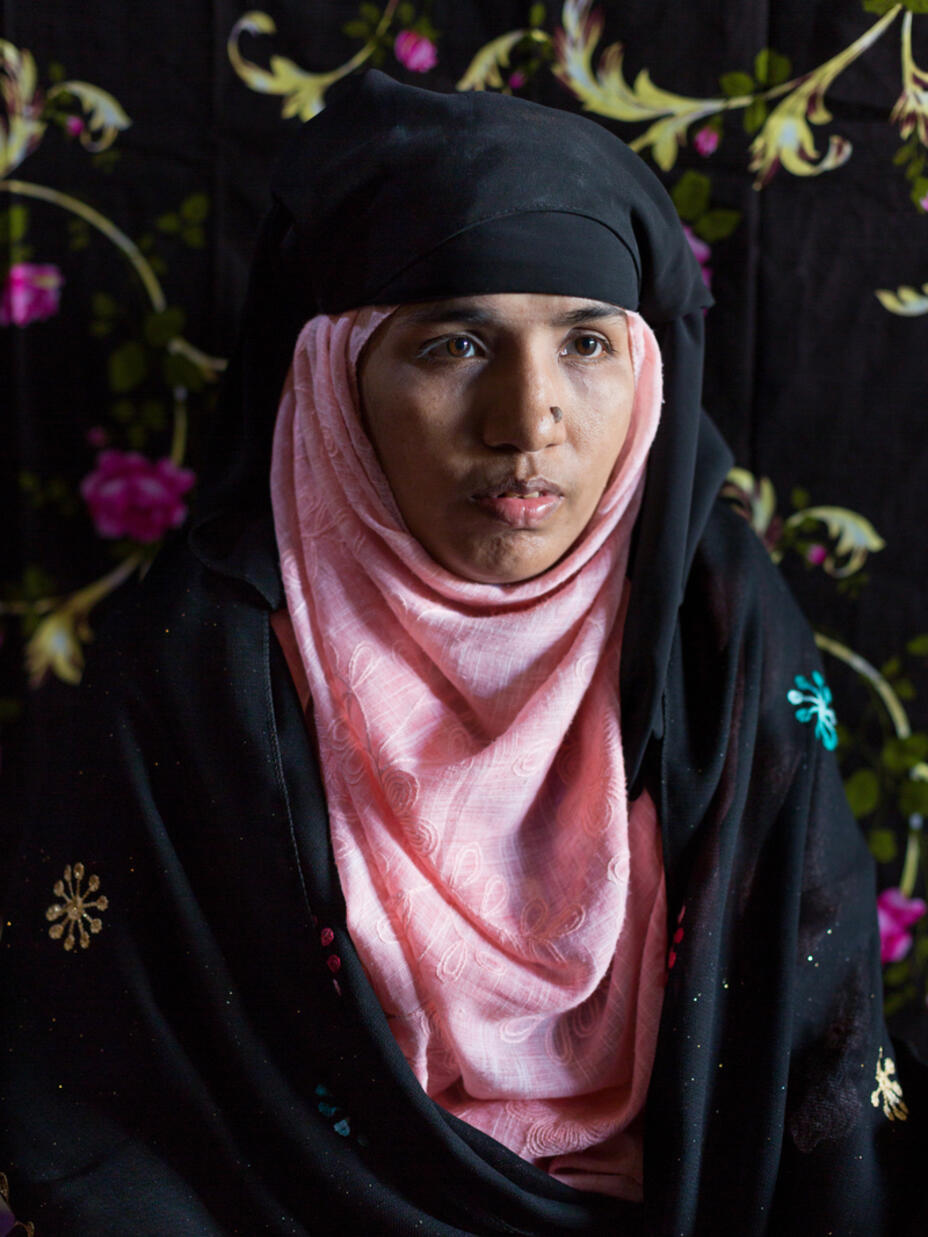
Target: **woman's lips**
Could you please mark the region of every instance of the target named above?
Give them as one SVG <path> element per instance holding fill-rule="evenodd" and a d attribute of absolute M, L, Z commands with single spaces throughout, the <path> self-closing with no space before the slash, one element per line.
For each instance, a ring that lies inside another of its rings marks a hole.
<path fill-rule="evenodd" d="M 526 481 L 511 479 L 473 496 L 473 501 L 490 516 L 514 529 L 530 529 L 542 525 L 563 502 L 563 494 L 554 484 L 542 478 L 533 478 Z"/>

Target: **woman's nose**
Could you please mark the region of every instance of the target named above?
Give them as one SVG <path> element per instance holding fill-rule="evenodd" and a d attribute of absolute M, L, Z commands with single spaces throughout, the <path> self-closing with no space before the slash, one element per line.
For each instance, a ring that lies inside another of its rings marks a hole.
<path fill-rule="evenodd" d="M 484 443 L 489 447 L 531 453 L 559 444 L 566 439 L 565 414 L 562 407 L 565 401 L 555 363 L 530 354 L 496 360 L 481 391 L 482 417 L 481 431 Z"/>

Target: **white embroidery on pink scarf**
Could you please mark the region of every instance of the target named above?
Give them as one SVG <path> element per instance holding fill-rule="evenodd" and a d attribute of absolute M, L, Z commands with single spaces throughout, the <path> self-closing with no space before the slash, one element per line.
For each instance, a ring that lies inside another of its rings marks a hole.
<path fill-rule="evenodd" d="M 628 546 L 661 401 L 660 360 L 654 336 L 638 316 L 628 315 L 637 393 L 629 437 L 595 515 L 570 554 L 543 576 L 505 589 L 461 580 L 437 565 L 405 530 L 357 413 L 354 366 L 361 349 L 387 312 L 371 309 L 310 321 L 301 334 L 277 419 L 271 491 L 287 601 L 313 699 L 336 860 L 348 907 L 349 930 L 399 1044 L 423 1087 L 446 1108 L 576 1185 L 587 1161 L 626 1194 L 640 1181 L 640 1137 L 625 1129 L 642 1110 L 656 1042 L 666 950 L 660 841 L 653 804 L 645 794 L 627 811 L 617 689 Z"/>

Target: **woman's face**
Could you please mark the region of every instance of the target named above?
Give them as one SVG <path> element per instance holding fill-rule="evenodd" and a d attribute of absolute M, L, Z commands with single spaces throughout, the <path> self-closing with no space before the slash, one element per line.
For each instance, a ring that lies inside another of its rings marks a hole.
<path fill-rule="evenodd" d="M 601 302 L 557 295 L 507 293 L 450 299 L 401 307 L 373 334 L 359 361 L 359 381 L 363 421 L 407 527 L 440 565 L 470 581 L 505 584 L 527 580 L 549 569 L 566 554 L 588 523 L 605 488 L 628 429 L 635 392 L 624 312 Z"/>

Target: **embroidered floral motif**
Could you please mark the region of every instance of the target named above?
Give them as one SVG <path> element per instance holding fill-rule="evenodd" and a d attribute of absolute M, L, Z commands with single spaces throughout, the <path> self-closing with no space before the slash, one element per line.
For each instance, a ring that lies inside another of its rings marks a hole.
<path fill-rule="evenodd" d="M 668 971 L 672 970 L 677 960 L 677 956 L 676 947 L 682 943 L 685 934 L 682 924 L 686 911 L 685 903 L 681 908 L 677 917 L 677 926 L 672 939 L 672 943 L 668 953 L 667 966 Z"/>
<path fill-rule="evenodd" d="M 808 723 L 814 720 L 815 726 L 815 735 L 829 751 L 837 747 L 836 715 L 832 705 L 832 694 L 823 677 L 819 671 L 814 671 L 811 680 L 801 675 L 797 675 L 794 680 L 796 687 L 790 690 L 787 697 L 790 704 L 802 706 L 796 709 L 795 717 L 802 723 Z"/>
<path fill-rule="evenodd" d="M 322 1083 L 315 1087 L 315 1094 L 317 1098 L 317 1109 L 321 1115 L 331 1122 L 334 1132 L 344 1138 L 351 1137 L 353 1133 L 350 1120 L 344 1109 L 337 1102 L 330 1091 Z M 355 1140 L 360 1146 L 368 1146 L 368 1139 L 362 1135 L 354 1134 Z"/>
<path fill-rule="evenodd" d="M 336 977 L 341 968 L 341 957 L 333 950 L 336 943 L 334 931 L 329 927 L 322 927 L 320 931 L 320 943 L 325 953 L 325 964 L 331 974 L 333 986 L 338 996 L 342 995 L 341 987 Z M 315 927 L 319 927 L 317 918 L 313 915 L 313 923 Z"/>
<path fill-rule="evenodd" d="M 891 1058 L 884 1056 L 880 1046 L 875 1076 L 876 1086 L 870 1097 L 871 1103 L 875 1108 L 882 1107 L 883 1114 L 890 1120 L 906 1121 L 908 1117 L 908 1109 L 903 1099 L 902 1086 L 895 1077 L 895 1065 Z"/>
<path fill-rule="evenodd" d="M 63 901 L 48 906 L 45 918 L 54 925 L 49 929 L 49 936 L 55 941 L 64 937 L 64 950 L 72 951 L 77 938 L 83 950 L 89 947 L 91 935 L 99 934 L 103 920 L 90 914 L 90 910 L 95 909 L 102 912 L 108 908 L 108 898 L 102 895 L 94 900 L 90 900 L 89 895 L 96 893 L 100 885 L 99 877 L 93 874 L 88 879 L 86 889 L 82 889 L 86 869 L 81 862 L 72 866 L 67 864 L 62 879 L 57 881 L 53 888 L 54 895 Z"/>

